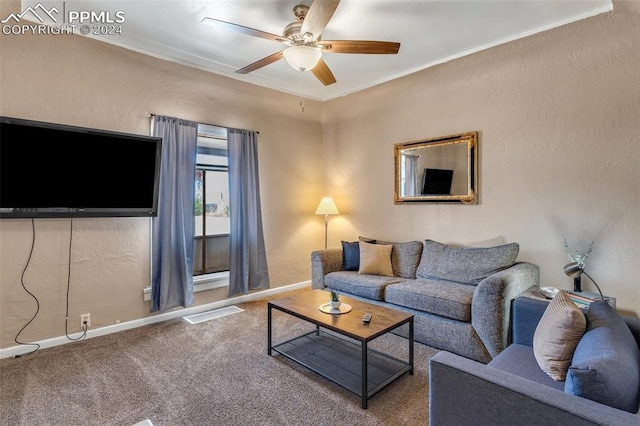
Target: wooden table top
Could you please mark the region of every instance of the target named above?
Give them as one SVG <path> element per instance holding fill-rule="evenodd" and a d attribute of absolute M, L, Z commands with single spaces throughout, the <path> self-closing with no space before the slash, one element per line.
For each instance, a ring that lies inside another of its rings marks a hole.
<path fill-rule="evenodd" d="M 330 301 L 330 293 L 323 290 L 316 289 L 269 301 L 268 304 L 280 310 L 320 326 L 361 341 L 369 341 L 388 332 L 413 318 L 413 314 L 368 303 L 342 295 L 340 297 L 340 302 L 352 305 L 352 311 L 341 314 L 330 314 L 320 311 L 320 306 Z M 362 323 L 362 319 L 365 313 L 372 313 L 372 318 L 369 324 Z"/>

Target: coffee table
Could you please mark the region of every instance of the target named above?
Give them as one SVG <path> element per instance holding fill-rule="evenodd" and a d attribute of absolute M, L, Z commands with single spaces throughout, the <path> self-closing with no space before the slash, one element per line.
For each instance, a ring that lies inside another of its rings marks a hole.
<path fill-rule="evenodd" d="M 340 297 L 341 302 L 352 306 L 351 312 L 339 314 L 330 314 L 320 311 L 319 307 L 329 301 L 330 296 L 327 291 L 315 289 L 274 300 L 268 302 L 268 355 L 274 351 L 300 364 L 361 397 L 362 408 L 366 410 L 368 399 L 392 382 L 406 373 L 413 375 L 414 361 L 413 324 L 414 316 L 408 313 L 372 304 L 344 296 Z M 272 309 L 292 315 L 315 325 L 315 330 L 274 345 L 272 341 Z M 369 342 L 407 323 L 410 335 L 407 340 L 408 350 L 408 361 L 397 358 L 368 347 Z M 372 313 L 372 319 L 367 325 L 362 320 L 365 313 Z"/>

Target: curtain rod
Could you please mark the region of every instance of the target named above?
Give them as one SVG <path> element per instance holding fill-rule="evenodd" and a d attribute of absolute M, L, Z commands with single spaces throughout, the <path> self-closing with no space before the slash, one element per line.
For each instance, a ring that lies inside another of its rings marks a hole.
<path fill-rule="evenodd" d="M 228 127 L 215 124 L 198 122 L 200 124 L 201 124 L 218 127 L 228 129 Z M 151 113 L 147 112 L 146 114 L 145 112 L 146 117 L 151 118 L 152 118 L 159 114 Z M 258 135 L 263 134 L 259 131 L 255 131 Z M 252 131 L 254 130 L 249 130 Z"/>

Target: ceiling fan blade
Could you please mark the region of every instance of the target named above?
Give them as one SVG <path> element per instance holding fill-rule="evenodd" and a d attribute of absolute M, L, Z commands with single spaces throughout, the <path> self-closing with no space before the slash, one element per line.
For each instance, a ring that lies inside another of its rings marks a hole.
<path fill-rule="evenodd" d="M 333 74 L 324 61 L 320 59 L 316 66 L 310 70 L 314 75 L 322 84 L 326 86 L 337 82 Z"/>
<path fill-rule="evenodd" d="M 240 74 L 246 74 L 261 68 L 265 66 L 275 62 L 283 58 L 283 51 L 279 51 L 271 55 L 259 60 L 234 72 Z"/>
<path fill-rule="evenodd" d="M 307 33 L 311 34 L 311 41 L 317 40 L 333 15 L 341 0 L 315 0 L 311 5 L 303 21 L 300 31 L 300 35 L 304 36 Z"/>
<path fill-rule="evenodd" d="M 289 43 L 288 39 L 284 37 L 240 25 L 207 17 L 204 17 L 201 22 L 208 25 L 220 27 L 233 31 L 244 34 L 257 37 L 280 42 Z"/>
<path fill-rule="evenodd" d="M 346 40 L 322 40 L 317 43 L 322 47 L 323 52 L 328 53 L 340 53 L 363 54 L 397 54 L 400 47 L 400 43 L 394 42 L 378 41 Z"/>

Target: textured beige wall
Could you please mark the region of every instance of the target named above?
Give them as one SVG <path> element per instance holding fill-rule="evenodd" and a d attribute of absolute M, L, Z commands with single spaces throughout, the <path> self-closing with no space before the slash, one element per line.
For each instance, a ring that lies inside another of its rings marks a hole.
<path fill-rule="evenodd" d="M 322 195 L 322 142 L 321 103 L 305 101 L 305 113 L 300 112 L 298 98 L 147 56 L 78 36 L 0 35 L 0 115 L 142 134 L 149 133 L 149 113 L 174 116 L 200 122 L 261 131 L 259 145 L 261 188 L 266 247 L 272 288 L 309 280 L 310 251 L 323 247 L 323 220 L 313 214 Z M 69 332 L 78 332 L 79 313 L 90 312 L 93 328 L 149 316 L 149 302 L 142 301 L 142 289 L 149 284 L 149 218 L 119 218 L 115 219 L 74 219 L 69 316 Z M 39 315 L 20 336 L 21 342 L 64 336 L 70 220 L 64 219 L 39 219 L 35 222 L 36 232 L 35 250 L 23 279 L 27 288 L 39 298 Z M 0 220 L 0 347 L 14 346 L 14 336 L 35 312 L 35 302 L 21 287 L 21 275 L 28 258 L 32 235 L 31 220 Z M 227 292 L 217 290 L 196 293 L 196 305 L 222 299 Z M 19 1 L 1 1 L 0 16 L 7 16 L 10 10 L 19 11 Z"/>
<path fill-rule="evenodd" d="M 260 130 L 260 169 L 267 251 L 272 287 L 309 280 L 309 252 L 323 245 L 323 222 L 312 214 L 322 194 L 333 195 L 342 214 L 330 219 L 330 247 L 362 235 L 398 240 L 430 238 L 444 242 L 471 243 L 500 239 L 521 243 L 520 259 L 538 263 L 542 270 L 542 284 L 569 288 L 572 282 L 560 271 L 566 262 L 561 240 L 584 245 L 596 240 L 587 268 L 606 293 L 615 296 L 622 311 L 640 314 L 640 214 L 640 140 L 640 2 L 615 2 L 613 12 L 491 49 L 347 97 L 324 103 L 307 101 L 305 114 L 300 113 L 297 98 L 75 36 L 0 36 L 0 115 L 12 116 L 143 134 L 148 134 L 147 111 L 218 125 Z M 141 300 L 142 289 L 149 284 L 149 219 L 123 219 L 74 219 L 70 305 L 70 332 L 77 332 L 78 314 L 91 311 L 93 328 L 148 316 L 149 303 Z M 473 130 L 480 131 L 480 205 L 393 205 L 393 143 Z M 24 281 L 40 300 L 40 314 L 20 337 L 25 342 L 64 335 L 69 220 L 36 220 L 36 247 Z M 34 312 L 35 304 L 21 287 L 20 279 L 31 245 L 31 221 L 3 219 L 0 223 L 0 347 L 14 346 L 13 338 Z M 224 291 L 196 293 L 196 305 L 224 298 Z M 19 1 L 0 1 L 0 16 L 19 9 Z M 584 279 L 585 289 L 594 288 Z"/>
<path fill-rule="evenodd" d="M 562 267 L 568 260 L 561 245 L 566 237 L 573 248 L 595 242 L 586 268 L 606 294 L 617 297 L 620 310 L 640 314 L 640 2 L 614 2 L 614 11 L 459 59 L 325 104 L 325 165 L 329 191 L 344 214 L 332 221 L 331 246 L 339 246 L 340 239 L 354 240 L 359 234 L 387 240 L 432 239 L 443 242 L 472 243 L 498 239 L 520 242 L 520 259 L 541 265 L 541 285 L 572 288 L 572 280 L 563 274 Z M 479 130 L 480 134 L 480 203 L 476 205 L 393 205 L 393 143 Z M 596 291 L 589 279 L 583 278 L 583 289 Z"/>

